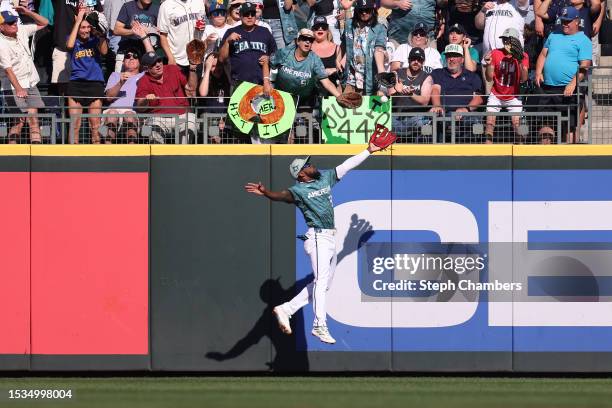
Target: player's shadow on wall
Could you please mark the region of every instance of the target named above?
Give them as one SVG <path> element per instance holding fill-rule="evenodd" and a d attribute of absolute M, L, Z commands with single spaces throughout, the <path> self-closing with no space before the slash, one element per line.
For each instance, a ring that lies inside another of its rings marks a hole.
<path fill-rule="evenodd" d="M 272 343 L 274 356 L 272 361 L 267 363 L 271 371 L 294 371 L 305 372 L 309 370 L 309 365 L 307 352 L 297 350 L 297 344 L 305 344 L 305 337 L 303 315 L 301 311 L 292 316 L 291 323 L 293 331 L 293 335 L 285 335 L 280 330 L 272 310 L 275 306 L 288 301 L 313 279 L 312 273 L 287 289 L 283 289 L 278 279 L 268 279 L 260 286 L 260 297 L 266 303 L 266 307 L 250 331 L 228 351 L 224 353 L 218 352 L 208 352 L 205 357 L 218 361 L 222 361 L 238 357 L 251 347 L 259 342 L 266 335 Z"/>
<path fill-rule="evenodd" d="M 250 331 L 227 352 L 208 352 L 205 357 L 218 361 L 222 361 L 235 358 L 239 356 L 266 336 L 270 339 L 275 353 L 272 361 L 267 363 L 271 371 L 290 371 L 305 372 L 309 371 L 309 365 L 306 341 L 307 329 L 304 321 L 302 309 L 292 316 L 291 323 L 293 334 L 289 336 L 282 333 L 272 312 L 274 307 L 290 300 L 313 280 L 313 275 L 309 274 L 304 278 L 297 281 L 290 287 L 284 290 L 278 279 L 268 279 L 260 286 L 260 297 L 266 306 L 261 315 Z M 342 251 L 338 253 L 337 258 L 338 263 L 349 254 L 356 251 L 374 235 L 371 225 L 367 220 L 359 218 L 357 214 L 352 214 L 349 230 L 345 238 Z"/>

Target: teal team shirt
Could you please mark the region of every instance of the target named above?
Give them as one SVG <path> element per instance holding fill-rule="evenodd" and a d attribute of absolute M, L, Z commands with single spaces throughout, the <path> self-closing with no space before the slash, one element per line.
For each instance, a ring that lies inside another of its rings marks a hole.
<path fill-rule="evenodd" d="M 308 226 L 314 228 L 331 229 L 335 228 L 333 204 L 331 192 L 332 187 L 338 182 L 335 168 L 334 170 L 320 170 L 321 175 L 320 179 L 309 182 L 298 182 L 289 189 L 295 201 L 296 206 L 301 210 Z"/>
<path fill-rule="evenodd" d="M 307 97 L 312 94 L 318 81 L 328 77 L 321 59 L 312 50 L 303 61 L 297 61 L 295 57 L 296 45 L 290 45 L 275 52 L 271 58 L 271 68 L 279 68 L 275 80 L 275 88 L 302 97 Z"/>

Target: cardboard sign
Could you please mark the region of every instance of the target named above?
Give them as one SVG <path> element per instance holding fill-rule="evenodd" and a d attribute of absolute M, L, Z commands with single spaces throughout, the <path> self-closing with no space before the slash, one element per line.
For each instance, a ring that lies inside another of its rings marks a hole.
<path fill-rule="evenodd" d="M 322 112 L 323 114 L 322 125 L 323 140 L 329 144 L 363 144 L 367 143 L 377 124 L 380 124 L 391 130 L 392 117 L 391 116 L 391 98 L 386 102 L 382 102 L 380 97 L 376 96 L 364 96 L 362 105 L 358 108 L 352 109 L 347 109 L 337 104 L 335 97 L 329 97 L 323 98 L 322 105 Z"/>
<path fill-rule="evenodd" d="M 285 92 L 273 89 L 269 97 L 265 97 L 262 93 L 263 87 L 249 82 L 243 82 L 236 89 L 231 96 L 227 111 L 230 118 L 235 127 L 241 132 L 245 134 L 249 134 L 256 123 L 260 138 L 267 139 L 275 137 L 282 133 L 290 130 L 296 114 L 295 104 L 291 95 Z"/>

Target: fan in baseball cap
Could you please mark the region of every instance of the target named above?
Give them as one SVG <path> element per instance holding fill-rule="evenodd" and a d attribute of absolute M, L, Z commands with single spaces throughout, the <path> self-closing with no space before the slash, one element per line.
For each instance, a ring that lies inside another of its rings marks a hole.
<path fill-rule="evenodd" d="M 502 34 L 499 38 L 503 39 L 506 38 L 514 38 L 518 40 L 520 40 L 519 33 L 517 29 L 510 27 L 504 30 Z"/>
<path fill-rule="evenodd" d="M 373 9 L 377 6 L 375 0 L 357 0 L 355 3 L 354 7 L 357 9 Z"/>
<path fill-rule="evenodd" d="M 457 44 L 448 44 L 445 48 L 444 53 L 447 57 L 457 55 L 464 56 L 463 47 Z"/>
<path fill-rule="evenodd" d="M 241 16 L 244 15 L 249 12 L 256 12 L 257 8 L 256 4 L 252 2 L 247 2 L 243 4 L 242 4 L 240 8 L 240 14 Z"/>
<path fill-rule="evenodd" d="M 156 64 L 159 61 L 164 59 L 158 55 L 154 52 L 149 52 L 144 54 L 141 58 L 141 65 L 144 67 L 150 67 Z"/>
<path fill-rule="evenodd" d="M 316 16 L 313 21 L 312 28 L 313 32 L 320 28 L 327 30 L 329 26 L 327 20 L 324 16 Z"/>
<path fill-rule="evenodd" d="M 9 11 L 2 11 L 0 14 L 0 24 L 11 24 L 17 21 L 18 21 L 18 16 L 14 14 Z"/>
<path fill-rule="evenodd" d="M 311 156 L 308 156 L 304 158 L 295 158 L 291 163 L 289 167 L 289 170 L 292 177 L 297 180 L 300 172 L 309 162 Z"/>
<path fill-rule="evenodd" d="M 408 58 L 409 61 L 412 61 L 416 59 L 423 61 L 425 60 L 425 53 L 423 49 L 419 47 L 413 47 L 410 52 Z"/>
<path fill-rule="evenodd" d="M 560 18 L 563 21 L 570 21 L 579 18 L 579 12 L 575 7 L 571 6 L 563 8 L 561 13 Z"/>
<path fill-rule="evenodd" d="M 466 30 L 465 29 L 461 24 L 457 23 L 451 25 L 448 30 L 449 34 L 452 32 L 454 32 L 465 35 L 466 34 Z"/>

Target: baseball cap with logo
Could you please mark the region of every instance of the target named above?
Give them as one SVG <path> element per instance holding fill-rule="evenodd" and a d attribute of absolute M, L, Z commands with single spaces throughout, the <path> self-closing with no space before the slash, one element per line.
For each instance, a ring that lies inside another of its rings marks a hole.
<path fill-rule="evenodd" d="M 572 6 L 568 6 L 570 7 L 564 7 L 562 10 L 560 18 L 561 20 L 568 21 L 573 20 L 579 18 L 579 14 L 578 10 L 574 7 Z"/>
<path fill-rule="evenodd" d="M 9 11 L 2 11 L 0 14 L 0 24 L 2 24 L 6 23 L 11 24 L 17 21 L 18 20 L 18 16 Z"/>
<path fill-rule="evenodd" d="M 519 33 L 517 29 L 510 27 L 505 29 L 500 37 L 501 38 L 514 38 L 520 40 Z"/>
<path fill-rule="evenodd" d="M 240 14 L 243 15 L 249 12 L 256 12 L 256 10 L 257 8 L 255 3 L 251 2 L 247 2 L 243 4 L 242 5 L 240 9 Z"/>
<path fill-rule="evenodd" d="M 307 28 L 303 28 L 299 30 L 298 34 L 298 38 L 301 36 L 312 38 L 314 38 L 315 37 L 313 31 Z"/>
<path fill-rule="evenodd" d="M 324 29 L 328 29 L 329 26 L 327 20 L 324 16 L 316 16 L 313 21 L 312 28 L 313 29 L 315 29 L 317 27 L 324 27 Z"/>
<path fill-rule="evenodd" d="M 154 52 L 149 52 L 144 54 L 141 58 L 141 64 L 144 66 L 149 67 L 153 65 L 159 61 L 164 59 L 158 55 Z"/>
<path fill-rule="evenodd" d="M 412 33 L 419 31 L 423 31 L 427 32 L 428 30 L 425 24 L 421 22 L 420 22 L 416 24 L 415 25 L 412 30 Z"/>
<path fill-rule="evenodd" d="M 222 10 L 225 11 L 227 10 L 225 5 L 223 1 L 217 0 L 218 1 L 213 1 L 210 5 L 209 9 L 209 13 L 211 14 L 216 11 Z"/>
<path fill-rule="evenodd" d="M 452 54 L 458 54 L 462 56 L 464 55 L 463 51 L 463 47 L 457 44 L 448 44 L 445 48 L 444 53 L 445 55 Z"/>
<path fill-rule="evenodd" d="M 461 34 L 466 34 L 466 30 L 465 29 L 461 24 L 457 23 L 454 24 L 450 26 L 448 31 L 449 33 L 454 32 Z"/>
<path fill-rule="evenodd" d="M 300 172 L 309 161 L 311 156 L 308 156 L 304 158 L 295 158 L 291 163 L 289 167 L 289 169 L 291 176 L 295 179 L 297 179 Z"/>
<path fill-rule="evenodd" d="M 355 4 L 355 8 L 358 9 L 374 9 L 376 4 L 374 0 L 357 0 Z"/>
<path fill-rule="evenodd" d="M 408 60 L 411 61 L 415 59 L 419 59 L 423 61 L 425 60 L 425 53 L 423 49 L 419 47 L 415 47 L 411 49 L 411 50 L 408 57 Z"/>

